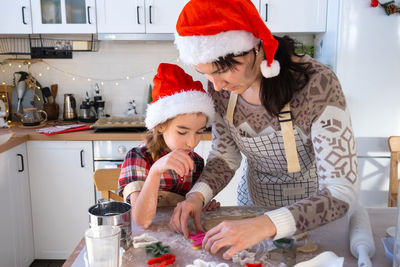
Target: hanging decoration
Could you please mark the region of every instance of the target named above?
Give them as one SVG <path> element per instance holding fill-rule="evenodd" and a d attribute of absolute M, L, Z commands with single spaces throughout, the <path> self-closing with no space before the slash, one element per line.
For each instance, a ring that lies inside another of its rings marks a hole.
<path fill-rule="evenodd" d="M 154 67 L 145 71 L 136 74 L 130 73 L 122 75 L 119 75 L 119 77 L 111 78 L 106 78 L 92 77 L 83 75 L 76 73 L 66 71 L 50 63 L 43 60 L 38 61 L 34 69 L 29 59 L 24 62 L 13 62 L 17 63 L 19 68 L 22 68 L 22 65 L 27 65 L 28 72 L 32 72 L 35 76 L 42 77 L 42 75 L 49 75 L 48 72 L 51 71 L 55 71 L 61 74 L 67 78 L 73 81 L 77 81 L 81 80 L 89 82 L 96 82 L 102 85 L 106 84 L 112 84 L 116 86 L 120 85 L 121 82 L 126 81 L 131 81 L 137 79 L 147 80 L 148 78 L 144 77 L 151 74 L 151 78 L 155 75 L 156 71 Z M 6 73 L 6 64 L 9 68 L 12 73 L 15 66 L 11 61 L 2 61 L 0 64 L 0 73 Z M 173 57 L 166 60 L 162 62 L 174 63 L 178 63 L 180 62 L 179 58 Z M 6 81 L 0 81 L 0 84 L 6 85 Z"/>
<path fill-rule="evenodd" d="M 387 15 L 391 15 L 396 13 L 400 13 L 400 9 L 395 3 L 395 1 L 390 1 L 382 4 L 377 0 L 371 0 L 370 5 L 372 7 L 376 7 L 379 5 L 384 8 Z"/>

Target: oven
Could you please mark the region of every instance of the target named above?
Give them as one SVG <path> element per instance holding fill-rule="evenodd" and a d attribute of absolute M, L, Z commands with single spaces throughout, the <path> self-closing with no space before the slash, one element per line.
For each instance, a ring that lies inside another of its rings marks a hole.
<path fill-rule="evenodd" d="M 119 168 L 123 162 L 127 153 L 130 149 L 139 145 L 143 142 L 141 141 L 93 141 L 93 148 L 94 170 L 109 168 Z M 100 192 L 96 191 L 96 203 L 100 196 Z"/>

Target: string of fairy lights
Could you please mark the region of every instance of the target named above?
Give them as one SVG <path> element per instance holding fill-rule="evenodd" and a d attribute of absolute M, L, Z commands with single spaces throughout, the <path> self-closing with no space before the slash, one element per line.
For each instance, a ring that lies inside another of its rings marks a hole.
<path fill-rule="evenodd" d="M 128 81 L 138 79 L 145 80 L 148 74 L 155 75 L 156 71 L 155 67 L 139 73 L 130 73 L 113 78 L 103 78 L 88 76 L 64 70 L 61 68 L 44 60 L 36 63 L 32 62 L 28 59 L 22 63 L 23 62 L 5 62 L 7 61 L 0 62 L 0 73 L 3 74 L 1 79 L 0 84 L 5 85 L 7 84 L 6 79 L 8 74 L 12 74 L 16 71 L 23 71 L 26 66 L 27 68 L 27 72 L 30 72 L 35 78 L 39 79 L 46 75 L 50 75 L 50 72 L 53 71 L 63 75 L 67 79 L 73 81 L 84 81 L 89 82 L 98 83 L 102 85 L 107 84 L 112 84 L 116 86 L 120 85 L 120 83 L 124 81 Z M 175 56 L 174 58 L 170 58 L 161 62 L 175 63 L 179 63 L 181 61 Z M 34 63 L 35 67 L 31 68 Z"/>

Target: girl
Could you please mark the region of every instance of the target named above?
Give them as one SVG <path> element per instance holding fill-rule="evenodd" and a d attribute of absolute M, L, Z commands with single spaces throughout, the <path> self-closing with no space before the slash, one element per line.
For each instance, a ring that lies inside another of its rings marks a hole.
<path fill-rule="evenodd" d="M 149 130 L 143 146 L 136 147 L 129 151 L 122 166 L 119 181 L 120 191 L 123 191 L 124 200 L 132 203 L 132 216 L 138 226 L 146 228 L 150 225 L 155 215 L 160 191 L 168 191 L 178 194 L 178 199 L 183 200 L 185 195 L 192 187 L 201 173 L 204 165 L 203 159 L 192 150 L 197 146 L 206 127 L 213 121 L 214 113 L 213 103 L 211 99 L 203 89 L 201 82 L 195 81 L 179 67 L 171 64 L 161 63 L 154 78 L 153 101 L 148 107 L 145 122 L 146 126 Z M 212 201 L 208 208 L 218 208 L 219 203 Z"/>

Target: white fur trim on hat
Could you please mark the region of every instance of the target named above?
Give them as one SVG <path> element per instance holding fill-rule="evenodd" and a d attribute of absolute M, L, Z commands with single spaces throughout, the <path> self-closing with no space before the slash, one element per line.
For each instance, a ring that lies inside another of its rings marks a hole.
<path fill-rule="evenodd" d="M 155 102 L 148 105 L 145 122 L 146 126 L 149 130 L 154 128 L 157 125 L 177 116 L 177 115 L 194 113 L 201 112 L 207 116 L 207 126 L 210 126 L 214 119 L 215 112 L 213 102 L 210 96 L 207 95 L 207 93 L 191 90 L 193 91 L 183 91 L 170 96 L 168 96 L 161 98 Z"/>
<path fill-rule="evenodd" d="M 254 46 L 258 44 L 260 40 L 251 33 L 246 31 L 238 30 L 228 31 L 219 33 L 215 35 L 181 36 L 177 33 L 175 33 L 175 44 L 179 51 L 181 61 L 187 65 L 195 65 L 214 62 L 220 57 L 231 53 L 236 54 L 251 50 Z"/>
<path fill-rule="evenodd" d="M 280 65 L 278 61 L 277 60 L 273 60 L 272 64 L 268 68 L 267 61 L 265 60 L 263 60 L 260 65 L 262 74 L 265 78 L 270 78 L 279 75 L 280 69 Z"/>

